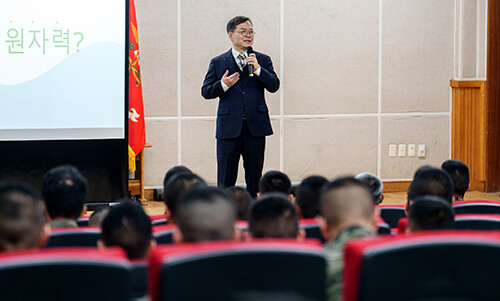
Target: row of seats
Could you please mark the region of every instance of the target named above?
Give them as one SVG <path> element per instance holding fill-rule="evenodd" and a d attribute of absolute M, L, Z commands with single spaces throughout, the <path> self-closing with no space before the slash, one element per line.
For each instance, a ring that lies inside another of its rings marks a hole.
<path fill-rule="evenodd" d="M 52 230 L 50 238 L 46 247 L 75 247 L 79 246 L 86 247 L 91 247 L 96 246 L 97 242 L 101 234 L 100 228 L 82 226 L 78 228 L 64 228 Z M 173 243 L 173 234 L 177 229 L 177 225 L 167 224 L 153 225 L 153 237 L 158 244 L 169 244 Z M 323 244 L 325 240 L 322 235 L 317 222 L 315 219 L 305 219 L 299 221 L 299 228 L 304 229 L 306 234 L 306 238 L 314 238 L 320 240 Z M 378 224 L 379 228 L 378 234 L 390 234 L 391 230 L 388 224 L 381 222 Z M 248 222 L 244 221 L 237 221 L 234 226 L 241 231 L 248 231 Z"/>
<path fill-rule="evenodd" d="M 500 293 L 500 286 L 495 284 L 500 266 L 500 235 L 497 231 L 481 232 L 472 232 L 455 231 L 447 232 L 424 233 L 404 236 L 380 236 L 373 239 L 351 241 L 345 246 L 343 281 L 343 292 L 345 301 L 382 300 L 388 301 L 395 300 L 498 300 Z"/>
<path fill-rule="evenodd" d="M 149 262 L 143 261 L 129 262 L 121 249 L 98 250 L 94 248 L 60 248 L 44 249 L 37 252 L 5 253 L 0 255 L 0 279 L 5 289 L 0 291 L 0 300 L 128 300 L 144 296 L 147 292 L 152 300 L 229 300 L 250 298 L 257 299 L 268 294 L 286 292 L 304 297 L 308 300 L 325 300 L 326 262 L 321 244 L 317 241 L 298 242 L 294 240 L 265 240 L 249 242 L 215 242 L 162 246 L 153 250 Z"/>
<path fill-rule="evenodd" d="M 326 262 L 321 244 L 317 241 L 298 242 L 293 240 L 262 240 L 250 242 L 213 242 L 162 246 L 154 250 L 149 261 L 129 262 L 121 249 L 109 249 L 100 251 L 95 248 L 60 248 L 46 249 L 34 252 L 5 253 L 0 255 L 0 280 L 6 289 L 0 291 L 1 300 L 128 300 L 142 296 L 147 292 L 152 300 L 258 300 L 273 294 L 294 294 L 309 300 L 325 300 Z M 343 285 L 344 300 L 496 300 L 500 294 L 500 286 L 494 284 L 500 265 L 500 232 L 449 231 L 447 232 L 421 233 L 407 236 L 385 236 L 351 241 L 345 246 Z"/>
<path fill-rule="evenodd" d="M 461 201 L 453 203 L 453 208 L 456 214 L 500 214 L 500 202 L 496 201 L 476 200 L 478 201 Z M 384 221 L 392 228 L 396 228 L 398 222 L 400 218 L 406 217 L 404 210 L 405 206 L 403 205 L 380 205 L 376 207 L 381 208 L 381 216 Z"/>

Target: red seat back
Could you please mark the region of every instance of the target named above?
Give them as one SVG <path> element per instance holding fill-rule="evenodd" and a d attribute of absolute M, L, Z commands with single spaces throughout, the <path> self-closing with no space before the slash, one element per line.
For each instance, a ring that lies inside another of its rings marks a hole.
<path fill-rule="evenodd" d="M 455 214 L 500 214 L 500 202 L 496 201 L 476 200 L 478 201 L 458 201 L 453 204 L 453 209 L 454 207 Z"/>
<path fill-rule="evenodd" d="M 445 231 L 443 232 L 421 232 L 417 234 L 392 237 L 388 236 L 362 240 L 354 240 L 348 243 L 345 248 L 343 280 L 343 295 L 345 301 L 362 300 L 429 300 L 433 299 L 462 300 L 466 297 L 471 300 L 494 300 L 500 295 L 500 287 L 492 284 L 492 279 L 496 279 L 500 268 L 500 235 L 489 232 L 457 231 Z"/>
<path fill-rule="evenodd" d="M 49 240 L 46 247 L 97 247 L 97 241 L 100 237 L 101 233 L 101 229 L 96 227 L 80 227 L 76 228 L 62 228 L 52 229 Z"/>
<path fill-rule="evenodd" d="M 130 300 L 130 266 L 125 254 L 121 249 L 115 248 L 100 251 L 96 248 L 55 248 L 53 249 L 43 249 L 36 252 L 28 252 L 6 253 L 0 255 L 0 279 L 3 288 L 0 292 L 0 300 L 118 300 Z"/>
<path fill-rule="evenodd" d="M 156 225 L 152 227 L 153 234 L 153 238 L 157 241 L 158 244 L 169 244 L 173 243 L 173 233 L 178 230 L 178 229 L 177 225 L 173 224 L 168 224 L 164 225 Z"/>
<path fill-rule="evenodd" d="M 500 230 L 500 215 L 496 214 L 456 214 L 454 222 L 454 228 L 461 230 Z"/>
<path fill-rule="evenodd" d="M 326 263 L 321 245 L 317 241 L 300 243 L 295 240 L 256 240 L 251 242 L 211 242 L 195 244 L 182 244 L 160 247 L 152 252 L 149 277 L 150 281 L 149 292 L 153 300 L 199 300 L 206 299 L 208 295 L 213 300 L 229 300 L 236 297 L 241 297 L 250 291 L 257 292 L 281 292 L 285 291 L 294 292 L 310 297 L 315 300 L 325 300 Z"/>
<path fill-rule="evenodd" d="M 379 205 L 375 208 L 379 208 L 381 217 L 391 228 L 395 228 L 397 227 L 397 223 L 399 219 L 406 216 L 405 213 L 405 206 L 403 205 Z"/>

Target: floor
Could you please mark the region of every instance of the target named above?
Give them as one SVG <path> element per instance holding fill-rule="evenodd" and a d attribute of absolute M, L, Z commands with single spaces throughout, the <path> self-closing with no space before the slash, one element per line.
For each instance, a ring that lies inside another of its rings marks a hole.
<path fill-rule="evenodd" d="M 404 205 L 406 198 L 406 192 L 392 192 L 390 193 L 385 193 L 384 198 L 383 205 Z M 488 193 L 478 192 L 473 191 L 469 192 L 465 195 L 465 200 L 487 200 L 500 201 L 500 196 L 499 192 L 492 193 Z M 159 202 L 148 200 L 142 202 L 144 209 L 148 215 L 157 215 L 164 214 L 164 206 L 163 202 Z"/>

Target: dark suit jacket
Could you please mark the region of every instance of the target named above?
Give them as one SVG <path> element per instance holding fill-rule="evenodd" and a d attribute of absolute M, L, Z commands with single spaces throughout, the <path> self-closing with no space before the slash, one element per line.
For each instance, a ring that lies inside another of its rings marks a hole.
<path fill-rule="evenodd" d="M 202 96 L 206 99 L 211 99 L 219 97 L 219 102 L 217 116 L 216 139 L 226 139 L 238 137 L 241 133 L 243 121 L 244 111 L 246 114 L 248 127 L 252 135 L 257 136 L 267 136 L 273 134 L 270 121 L 269 114 L 264 95 L 264 88 L 272 93 L 276 92 L 279 88 L 279 79 L 274 71 L 272 62 L 269 56 L 258 52 L 254 52 L 261 68 L 260 76 L 248 77 L 248 67 L 245 67 L 241 72 L 235 61 L 231 50 L 216 57 L 211 60 L 202 88 Z M 240 72 L 240 78 L 237 83 L 224 92 L 221 84 L 222 77 L 226 70 L 230 70 L 228 76 L 236 72 Z"/>

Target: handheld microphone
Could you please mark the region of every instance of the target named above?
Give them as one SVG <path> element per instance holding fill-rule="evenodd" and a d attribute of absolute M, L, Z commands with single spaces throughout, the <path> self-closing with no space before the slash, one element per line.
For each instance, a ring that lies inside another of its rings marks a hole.
<path fill-rule="evenodd" d="M 248 64 L 249 76 L 251 77 L 255 76 L 254 75 L 253 65 Z M 251 48 L 253 47 L 249 47 L 248 46 L 247 51 L 249 57 L 251 53 L 254 53 L 253 49 Z"/>

